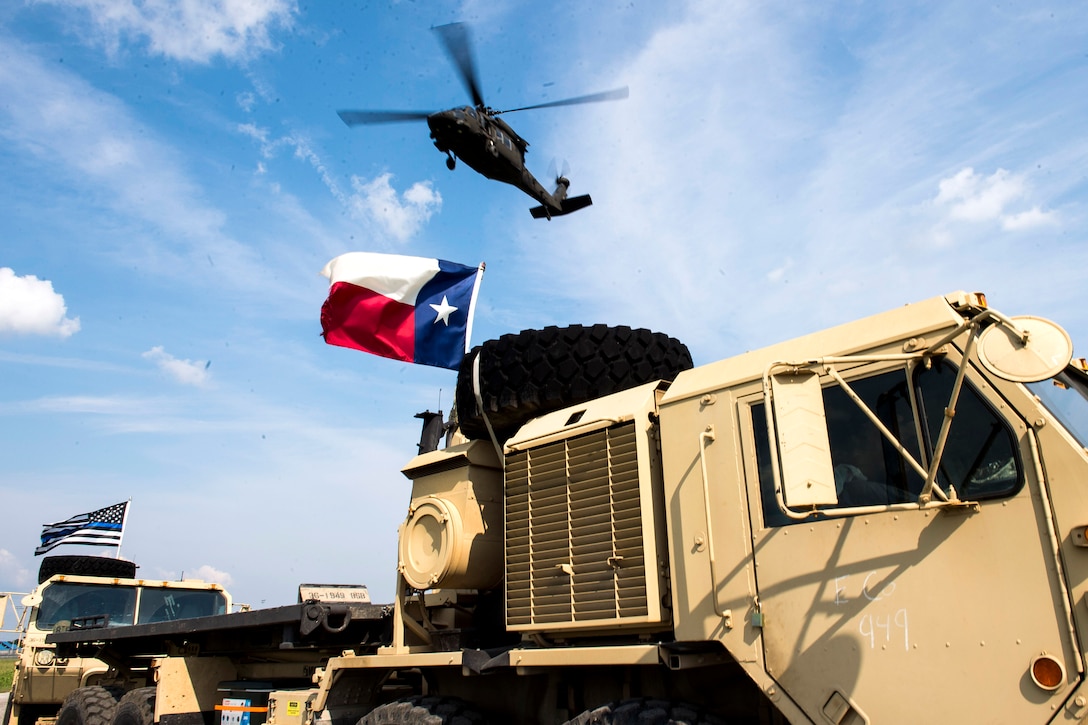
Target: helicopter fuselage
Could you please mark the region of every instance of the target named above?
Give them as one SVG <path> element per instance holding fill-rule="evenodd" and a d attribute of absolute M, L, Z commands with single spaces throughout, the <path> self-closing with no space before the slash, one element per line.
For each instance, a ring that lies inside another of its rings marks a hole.
<path fill-rule="evenodd" d="M 453 169 L 452 159 L 457 158 L 485 177 L 515 186 L 540 202 L 552 215 L 565 213 L 562 204 L 569 182 L 561 181 L 553 195 L 525 167 L 525 152 L 528 145 L 506 122 L 483 109 L 465 106 L 430 114 L 427 119 L 434 145 L 450 157 L 448 164 Z"/>

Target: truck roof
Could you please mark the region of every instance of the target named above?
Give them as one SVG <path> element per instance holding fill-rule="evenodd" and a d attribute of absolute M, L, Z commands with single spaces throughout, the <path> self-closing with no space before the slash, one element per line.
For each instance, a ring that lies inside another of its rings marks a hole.
<path fill-rule="evenodd" d="M 895 309 L 704 365 L 679 373 L 663 397 L 662 405 L 698 396 L 720 388 L 723 380 L 738 382 L 760 379 L 769 364 L 774 361 L 798 361 L 811 358 L 816 350 L 820 356 L 844 355 L 881 347 L 909 337 L 921 338 L 934 332 L 956 326 L 965 321 L 958 308 L 984 306 L 984 295 L 958 291 L 907 305 Z"/>

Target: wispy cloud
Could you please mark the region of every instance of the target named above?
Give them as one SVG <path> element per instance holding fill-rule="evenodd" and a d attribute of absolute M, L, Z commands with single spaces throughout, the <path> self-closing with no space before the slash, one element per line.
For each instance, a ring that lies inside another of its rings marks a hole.
<path fill-rule="evenodd" d="M 197 387 L 204 387 L 209 384 L 211 377 L 209 370 L 210 361 L 195 361 L 177 358 L 166 352 L 162 346 L 156 346 L 143 353 L 142 357 L 154 363 L 160 371 L 176 382 Z"/>
<path fill-rule="evenodd" d="M 108 0 L 41 0 L 55 5 L 84 11 L 93 28 L 93 32 L 83 31 L 88 40 L 105 46 L 110 53 L 117 53 L 123 41 L 147 43 L 149 53 L 183 61 L 207 63 L 218 56 L 232 60 L 245 59 L 273 48 L 272 31 L 278 28 L 290 28 L 297 10 L 294 0 L 220 0 L 216 2 L 176 2 L 172 0 L 147 0 L 137 3 Z"/>
<path fill-rule="evenodd" d="M 310 142 L 300 134 L 290 134 L 274 138 L 267 129 L 251 123 L 237 125 L 239 133 L 257 142 L 263 158 L 272 159 L 282 147 L 292 149 L 295 158 L 306 162 L 315 170 L 330 193 L 354 219 L 374 225 L 378 231 L 398 242 L 404 242 L 416 235 L 435 213 L 441 209 L 442 197 L 429 181 L 414 182 L 400 193 L 393 186 L 393 174 L 385 172 L 370 180 L 356 175 L 351 176 L 351 192 L 342 189 Z M 262 175 L 265 170 L 261 164 L 256 171 Z"/>
<path fill-rule="evenodd" d="M 87 215 L 104 227 L 83 229 L 86 236 L 102 239 L 99 254 L 113 255 L 145 274 L 180 280 L 187 284 L 216 284 L 230 289 L 259 290 L 276 274 L 270 270 L 280 264 L 297 265 L 298 248 L 265 246 L 258 255 L 254 247 L 261 239 L 251 228 L 245 243 L 228 230 L 232 216 L 191 173 L 182 151 L 144 125 L 121 99 L 97 89 L 62 66 L 47 63 L 17 41 L 0 35 L 5 60 L 0 66 L 0 139 L 26 157 L 49 168 L 51 179 L 63 179 L 82 191 L 81 201 L 94 210 Z M 296 216 L 290 223 L 303 226 L 297 233 L 320 243 L 329 228 L 297 214 L 297 207 L 277 191 L 276 209 L 283 207 Z M 293 277 L 279 288 L 280 294 L 264 303 L 291 305 L 309 294 L 306 283 Z M 116 235 L 105 220 L 111 216 L 146 234 Z M 283 233 L 282 223 L 269 234 Z"/>
<path fill-rule="evenodd" d="M 49 413 L 114 416 L 124 416 L 138 418 L 155 414 L 161 409 L 161 402 L 150 399 L 119 396 L 51 396 L 24 401 L 0 404 L 0 414 L 32 414 Z"/>
<path fill-rule="evenodd" d="M 170 240 L 187 242 L 202 259 L 206 250 L 214 250 L 220 259 L 244 260 L 250 253 L 223 232 L 225 213 L 204 201 L 198 185 L 189 177 L 177 152 L 155 138 L 116 97 L 96 89 L 74 74 L 45 64 L 14 41 L 5 43 L 5 62 L 0 65 L 0 92 L 7 102 L 0 106 L 0 136 L 27 154 L 49 164 L 95 191 L 95 196 L 127 216 L 147 222 L 169 234 Z M 174 257 L 178 252 L 177 248 L 157 250 L 161 254 Z M 163 263 L 164 268 L 179 266 L 175 263 Z"/>
<path fill-rule="evenodd" d="M 32 275 L 17 276 L 12 268 L 0 267 L 0 333 L 55 336 L 65 338 L 79 331 L 80 327 L 79 317 L 67 317 L 67 308 L 63 296 L 55 291 L 51 282 Z"/>

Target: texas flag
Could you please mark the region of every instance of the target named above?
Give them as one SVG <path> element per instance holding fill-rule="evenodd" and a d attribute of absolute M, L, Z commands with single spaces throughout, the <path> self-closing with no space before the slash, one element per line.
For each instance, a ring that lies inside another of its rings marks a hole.
<path fill-rule="evenodd" d="M 437 259 L 362 252 L 352 252 L 333 258 L 321 272 L 330 280 L 330 293 L 321 310 L 322 333 L 328 344 L 351 348 L 394 359 L 456 370 L 468 349 L 475 301 L 484 266 L 470 267 Z"/>

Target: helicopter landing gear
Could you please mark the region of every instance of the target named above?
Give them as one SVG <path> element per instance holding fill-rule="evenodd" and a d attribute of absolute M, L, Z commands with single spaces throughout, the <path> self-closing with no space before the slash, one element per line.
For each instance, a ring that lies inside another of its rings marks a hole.
<path fill-rule="evenodd" d="M 446 160 L 446 165 L 449 170 L 453 171 L 456 165 L 456 161 L 452 154 L 449 154 Z"/>

